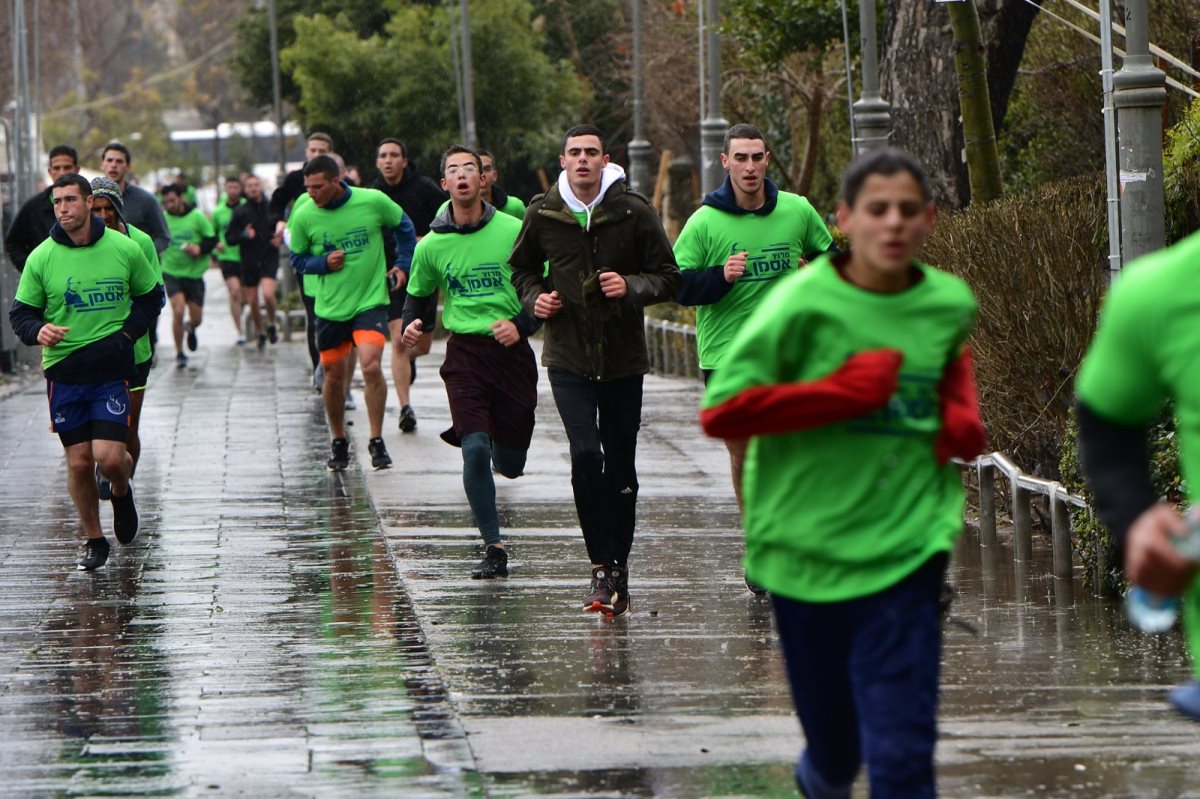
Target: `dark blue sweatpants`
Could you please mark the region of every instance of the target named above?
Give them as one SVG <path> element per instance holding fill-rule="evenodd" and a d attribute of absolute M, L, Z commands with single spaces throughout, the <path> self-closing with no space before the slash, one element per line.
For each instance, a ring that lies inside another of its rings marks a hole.
<path fill-rule="evenodd" d="M 847 799 L 863 759 L 867 762 L 871 799 L 919 799 L 936 796 L 933 760 L 937 734 L 936 721 L 941 635 L 938 602 L 947 556 L 937 555 L 900 583 L 873 595 L 836 603 L 809 603 L 771 595 L 795 705 L 808 743 L 797 769 L 797 778 L 810 799 Z"/>

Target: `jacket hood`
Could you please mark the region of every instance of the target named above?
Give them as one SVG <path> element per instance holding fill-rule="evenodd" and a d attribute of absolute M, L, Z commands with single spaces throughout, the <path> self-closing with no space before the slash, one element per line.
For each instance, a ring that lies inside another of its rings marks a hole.
<path fill-rule="evenodd" d="M 480 219 L 473 224 L 464 226 L 456 224 L 453 215 L 453 202 L 447 203 L 446 207 L 437 215 L 430 225 L 430 231 L 438 233 L 453 233 L 468 234 L 483 228 L 497 213 L 495 207 L 481 199 L 480 201 L 483 205 L 483 213 Z"/>
<path fill-rule="evenodd" d="M 616 164 L 610 163 L 605 165 L 602 171 L 600 191 L 590 203 L 585 204 L 576 197 L 569 183 L 567 171 L 563 170 L 558 177 L 557 186 L 559 193 L 570 212 L 586 212 L 586 218 L 585 229 L 590 229 L 592 213 L 601 202 L 612 185 L 626 178 L 623 168 Z"/>
<path fill-rule="evenodd" d="M 90 239 L 85 245 L 78 245 L 74 243 L 58 221 L 55 222 L 50 229 L 49 235 L 56 243 L 63 244 L 72 248 L 79 247 L 84 247 L 94 245 L 104 234 L 106 227 L 104 221 L 97 215 L 91 214 L 91 234 Z"/>
<path fill-rule="evenodd" d="M 753 214 L 763 216 L 770 214 L 775 209 L 778 199 L 778 187 L 769 179 L 764 179 L 764 185 L 766 197 L 764 204 L 759 208 L 750 210 L 739 207 L 736 202 L 736 196 L 733 190 L 730 177 L 726 176 L 720 187 L 704 196 L 701 204 L 725 212 L 737 215 Z"/>

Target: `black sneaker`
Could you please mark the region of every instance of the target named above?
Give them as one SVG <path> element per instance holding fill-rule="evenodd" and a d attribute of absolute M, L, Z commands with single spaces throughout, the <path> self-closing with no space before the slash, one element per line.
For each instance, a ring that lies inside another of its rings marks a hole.
<path fill-rule="evenodd" d="M 176 363 L 177 369 L 186 369 L 188 364 L 188 360 L 187 356 L 183 352 L 178 352 L 176 358 Z"/>
<path fill-rule="evenodd" d="M 92 571 L 104 565 L 109 557 L 110 545 L 104 536 L 97 538 L 89 538 L 86 543 L 80 559 L 77 564 L 77 570 Z"/>
<path fill-rule="evenodd" d="M 616 598 L 612 604 L 611 611 L 605 611 L 607 615 L 615 617 L 624 615 L 630 611 L 631 606 L 628 588 L 628 570 L 624 568 L 614 567 L 611 571 Z"/>
<path fill-rule="evenodd" d="M 259 333 L 257 340 L 257 348 L 260 352 L 264 350 L 266 346 L 267 342 L 267 335 L 263 333 Z"/>
<path fill-rule="evenodd" d="M 327 466 L 329 470 L 337 472 L 343 471 L 349 466 L 349 454 L 348 456 L 349 444 L 348 439 L 344 438 L 333 438 L 331 444 L 332 455 L 327 462 Z"/>
<path fill-rule="evenodd" d="M 138 533 L 139 519 L 134 500 L 133 484 L 131 480 L 128 485 L 128 492 L 123 496 L 112 495 L 111 499 L 114 515 L 114 533 L 118 541 L 123 545 L 131 543 Z"/>
<path fill-rule="evenodd" d="M 471 576 L 476 579 L 489 579 L 508 576 L 508 570 L 507 566 L 508 558 L 506 550 L 500 546 L 489 545 L 483 558 L 471 571 Z"/>
<path fill-rule="evenodd" d="M 190 321 L 184 323 L 184 327 L 186 336 L 186 342 L 188 350 L 193 352 L 197 350 L 198 342 L 196 332 L 194 327 Z"/>
<path fill-rule="evenodd" d="M 95 466 L 95 474 L 99 499 L 106 502 L 112 498 L 111 483 L 103 473 L 98 463 Z"/>
<path fill-rule="evenodd" d="M 272 344 L 276 344 L 278 341 L 278 335 L 277 326 L 273 324 L 268 326 L 267 333 L 268 340 Z"/>
<path fill-rule="evenodd" d="M 756 596 L 764 596 L 768 594 L 767 589 L 752 581 L 746 576 L 744 574 L 744 581 L 747 588 L 750 592 Z"/>
<path fill-rule="evenodd" d="M 417 425 L 417 421 L 415 413 L 410 405 L 406 405 L 401 408 L 399 423 L 399 429 L 406 433 L 415 431 Z"/>
<path fill-rule="evenodd" d="M 583 610 L 591 612 L 602 612 L 611 613 L 613 609 L 613 604 L 618 597 L 615 588 L 615 579 L 608 567 L 601 566 L 593 568 L 592 573 L 591 592 L 583 599 Z"/>
<path fill-rule="evenodd" d="M 383 438 L 371 438 L 368 444 L 368 451 L 371 457 L 372 467 L 376 470 L 389 468 L 392 464 L 392 460 L 388 454 Z"/>

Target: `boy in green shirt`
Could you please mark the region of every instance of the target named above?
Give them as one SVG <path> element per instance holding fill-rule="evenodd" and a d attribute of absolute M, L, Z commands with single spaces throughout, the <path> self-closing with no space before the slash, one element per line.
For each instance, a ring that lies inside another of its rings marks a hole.
<path fill-rule="evenodd" d="M 795 771 L 802 793 L 809 797 L 847 797 L 863 759 L 867 761 L 872 799 L 932 797 L 940 643 L 939 595 L 949 551 L 962 526 L 963 491 L 952 457 L 974 458 L 984 444 L 965 340 L 973 325 L 977 305 L 964 281 L 914 260 L 935 217 L 926 174 L 907 154 L 885 148 L 864 155 L 846 169 L 837 220 L 852 242 L 849 254 L 823 257 L 779 281 L 735 338 L 707 388 L 701 422 L 711 436 L 750 439 L 744 477 L 747 578 L 770 591 L 796 707 L 808 745 Z"/>
<path fill-rule="evenodd" d="M 702 375 L 706 384 L 724 359 L 733 339 L 777 281 L 827 251 L 836 251 L 824 222 L 805 197 L 779 190 L 766 176 L 771 156 L 761 131 L 751 124 L 736 124 L 728 130 L 722 147 L 721 162 L 728 175 L 721 187 L 705 196 L 700 207 L 688 220 L 675 243 L 674 252 L 683 280 L 676 298 L 681 305 L 696 306 L 696 335 Z M 733 484 L 739 508 L 744 511 L 742 480 L 747 441 L 727 438 Z M 761 587 L 747 580 L 747 587 L 755 594 L 765 593 Z"/>
<path fill-rule="evenodd" d="M 481 199 L 482 161 L 474 150 L 455 144 L 442 155 L 442 188 L 451 194 L 450 206 L 435 218 L 428 234 L 416 246 L 403 315 L 405 322 L 403 344 L 415 346 L 426 328 L 433 329 L 436 292 L 440 289 L 444 297 L 443 324 L 451 333 L 441 374 L 446 385 L 453 426 L 442 438 L 462 448 L 464 489 L 486 548 L 484 557 L 471 573 L 476 579 L 507 576 L 508 553 L 500 533 L 492 468 L 511 480 L 522 474 L 532 434 L 537 397 L 537 367 L 527 336 L 539 327 L 524 311 L 511 282 L 511 267 L 506 263 L 521 228 L 520 221 L 499 212 Z"/>
<path fill-rule="evenodd" d="M 180 186 L 172 183 L 162 189 L 162 200 L 172 244 L 160 255 L 164 281 L 173 316 L 172 330 L 177 354 L 176 361 L 177 368 L 186 368 L 188 359 L 183 350 L 185 338 L 188 350 L 195 351 L 198 345 L 196 330 L 201 324 L 205 292 L 204 275 L 209 265 L 207 255 L 216 248 L 217 237 L 211 222 L 199 209 L 186 205 Z M 186 322 L 184 317 L 185 307 L 187 314 Z"/>
<path fill-rule="evenodd" d="M 241 275 L 242 270 L 240 249 L 238 245 L 231 245 L 226 242 L 226 233 L 235 210 L 245 202 L 242 183 L 236 176 L 228 176 L 224 183 L 224 194 L 218 201 L 212 212 L 212 223 L 217 239 L 215 250 L 215 259 L 227 286 L 231 316 L 237 332 L 237 342 L 239 346 L 245 343 L 242 325 L 242 313 L 246 303 L 243 297 Z"/>

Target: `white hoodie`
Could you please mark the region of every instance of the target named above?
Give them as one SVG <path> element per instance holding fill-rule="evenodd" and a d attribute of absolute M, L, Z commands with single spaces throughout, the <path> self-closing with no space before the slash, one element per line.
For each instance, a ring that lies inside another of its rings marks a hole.
<path fill-rule="evenodd" d="M 570 186 L 567 171 L 563 170 L 560 174 L 557 183 L 560 194 L 571 212 L 586 212 L 586 222 L 585 229 L 590 230 L 591 216 L 595 208 L 603 199 L 609 188 L 619 180 L 624 180 L 626 175 L 622 167 L 616 164 L 610 163 L 603 166 L 600 190 L 595 199 L 586 205 L 577 198 Z"/>

